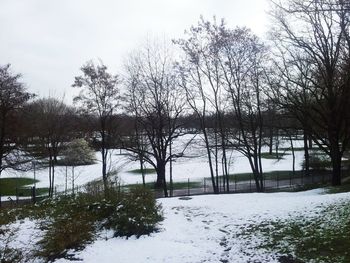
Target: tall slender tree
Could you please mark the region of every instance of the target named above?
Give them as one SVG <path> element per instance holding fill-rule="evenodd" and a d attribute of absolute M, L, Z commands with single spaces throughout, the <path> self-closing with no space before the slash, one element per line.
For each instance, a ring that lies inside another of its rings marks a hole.
<path fill-rule="evenodd" d="M 227 97 L 222 82 L 222 72 L 220 64 L 220 47 L 218 44 L 219 39 L 218 29 L 223 25 L 223 21 L 219 25 L 215 22 L 211 23 L 201 18 L 197 26 L 192 26 L 186 34 L 186 38 L 174 41 L 183 49 L 185 56 L 185 61 L 179 63 L 179 68 L 182 75 L 182 80 L 181 84 L 186 92 L 188 102 L 200 121 L 203 137 L 207 152 L 209 166 L 213 188 L 215 193 L 219 193 L 219 174 L 223 170 L 224 187 L 229 192 L 229 177 L 227 151 L 227 128 L 224 120 L 227 107 Z M 207 119 L 211 117 L 213 121 L 209 124 Z"/>
<path fill-rule="evenodd" d="M 101 153 L 102 165 L 102 175 L 105 193 L 107 196 L 108 192 L 108 177 L 107 179 L 108 171 L 108 158 L 113 138 L 112 134 L 113 134 L 116 126 L 113 120 L 114 115 L 116 114 L 120 106 L 120 79 L 118 75 L 113 75 L 109 73 L 107 67 L 102 62 L 96 66 L 92 61 L 88 61 L 81 69 L 83 75 L 75 77 L 73 87 L 81 88 L 80 95 L 74 98 L 74 103 L 79 106 L 81 111 L 90 114 L 95 115 L 98 120 L 99 125 L 98 128 L 98 132 L 100 136 L 99 147 Z"/>

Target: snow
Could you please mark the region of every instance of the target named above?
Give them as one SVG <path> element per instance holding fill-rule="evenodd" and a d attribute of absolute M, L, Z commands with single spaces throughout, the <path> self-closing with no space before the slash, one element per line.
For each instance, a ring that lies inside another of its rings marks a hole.
<path fill-rule="evenodd" d="M 346 201 L 350 202 L 350 193 L 334 194 L 326 194 L 323 189 L 294 193 L 266 193 L 232 194 L 193 196 L 185 200 L 181 198 L 175 198 L 157 199 L 163 208 L 164 220 L 159 226 L 159 231 L 148 236 L 143 236 L 138 239 L 134 236 L 128 239 L 122 238 L 112 238 L 112 231 L 101 231 L 96 240 L 81 251 L 75 252 L 76 257 L 87 263 L 104 262 L 136 263 L 149 262 L 156 263 L 165 262 L 169 263 L 230 262 L 277 262 L 277 254 L 257 247 L 262 241 L 262 237 L 258 235 L 241 235 L 244 231 L 253 227 L 258 227 L 263 223 L 279 220 L 291 220 L 297 216 L 310 217 L 316 216 L 324 207 Z M 185 158 L 174 163 L 174 181 L 193 180 L 201 180 L 209 175 L 207 161 L 204 153 L 198 150 L 198 143 L 190 147 L 189 152 L 199 154 L 194 158 Z M 8 228 L 13 235 L 9 244 L 25 252 L 35 248 L 36 244 L 43 232 L 39 229 L 41 222 L 33 220 L 25 219 L 3 227 Z M 112 160 L 118 171 L 118 175 L 124 183 L 132 183 L 141 182 L 141 175 L 137 175 L 127 172 L 138 167 L 138 161 L 132 161 L 124 156 L 118 155 L 116 150 Z M 100 179 L 101 166 L 99 162 L 93 165 L 77 167 L 74 172 L 80 176 L 76 180 L 76 185 L 82 185 L 96 179 Z M 283 170 L 291 170 L 292 162 L 292 155 L 288 151 L 283 160 L 279 161 L 264 159 L 263 165 L 264 171 Z M 251 172 L 246 158 L 236 152 L 232 152 L 233 162 L 231 173 Z M 57 167 L 56 182 L 59 189 L 63 189 L 65 180 L 65 167 Z M 36 172 L 36 176 L 40 181 L 36 187 L 44 187 L 48 185 L 47 170 L 41 170 Z M 296 170 L 301 169 L 300 164 L 303 158 L 303 151 L 296 151 Z M 147 182 L 155 180 L 155 174 L 146 175 Z M 71 262 L 66 259 L 60 259 L 56 262 L 64 263 Z M 20 175 L 33 177 L 32 171 Z M 301 141 L 294 141 L 296 147 L 300 146 Z M 14 176 L 8 172 L 3 176 Z M 289 147 L 287 143 L 279 147 Z"/>
<path fill-rule="evenodd" d="M 18 220 L 10 225 L 4 225 L 0 226 L 0 232 L 3 231 L 3 233 L 0 237 L 0 250 L 2 250 L 6 247 L 14 248 L 22 253 L 23 258 L 30 258 L 32 255 L 32 251 L 39 247 L 37 245 L 43 233 L 40 229 L 40 222 L 27 218 L 22 220 Z"/>
<path fill-rule="evenodd" d="M 202 139 L 196 137 L 185 153 L 188 158 L 182 158 L 173 162 L 173 182 L 186 181 L 202 181 L 206 177 L 210 177 L 209 168 L 205 150 Z M 139 161 L 132 160 L 119 150 L 113 150 L 111 158 L 112 169 L 116 170 L 119 178 L 122 184 L 142 184 L 142 178 L 140 174 L 129 173 L 129 171 L 135 169 L 139 169 Z M 101 179 L 101 172 L 102 168 L 100 152 L 95 152 L 97 162 L 93 165 L 79 166 L 75 168 L 75 186 L 82 186 L 91 181 Z M 266 172 L 280 170 L 292 170 L 292 155 L 289 150 L 282 160 L 278 161 L 271 159 L 263 159 L 263 170 Z M 231 151 L 226 155 L 231 157 L 230 173 L 247 173 L 251 171 L 248 160 L 243 155 L 236 151 Z M 55 184 L 57 191 L 63 191 L 65 187 L 66 167 L 58 166 L 55 173 Z M 40 181 L 35 185 L 38 187 L 49 187 L 48 169 L 36 170 L 36 178 Z M 34 171 L 22 172 L 14 172 L 9 170 L 5 170 L 0 177 L 34 177 Z M 302 161 L 304 157 L 303 151 L 296 151 L 296 170 L 300 170 Z M 188 141 L 192 139 L 194 135 L 186 135 L 174 145 L 174 149 L 179 148 Z M 154 182 L 156 179 L 156 173 L 146 175 L 146 182 Z M 282 141 L 279 146 L 280 148 L 285 147 L 290 147 L 290 141 Z M 71 169 L 68 167 L 68 188 L 71 188 Z M 303 141 L 297 140 L 293 140 L 294 147 L 300 147 Z M 268 152 L 267 147 L 263 147 L 263 152 Z M 166 175 L 169 177 L 169 170 Z M 151 168 L 149 164 L 146 168 Z M 7 198 L 3 196 L 3 201 Z"/>
<path fill-rule="evenodd" d="M 265 194 L 261 193 L 249 194 L 215 195 L 199 196 L 193 197 L 189 200 L 182 200 L 178 198 L 160 199 L 159 202 L 163 205 L 165 219 L 162 223 L 160 231 L 149 236 L 144 236 L 138 239 L 134 238 L 111 238 L 106 240 L 105 235 L 86 247 L 83 251 L 77 253 L 76 256 L 84 262 L 130 262 L 134 263 L 149 262 L 156 263 L 165 262 L 169 263 L 204 262 L 277 262 L 276 254 L 254 247 L 261 241 L 258 236 L 240 237 L 240 233 L 247 227 L 258 226 L 263 222 L 279 219 L 290 219 L 296 216 L 303 216 L 310 217 L 315 216 L 325 206 L 346 200 L 350 201 L 350 193 L 340 194 L 324 194 L 322 189 L 296 193 L 275 193 Z M 70 262 L 67 260 L 61 259 L 56 262 Z"/>
<path fill-rule="evenodd" d="M 278 220 L 290 220 L 297 217 L 306 217 L 311 218 L 318 215 L 325 207 L 346 201 L 350 203 L 350 193 L 332 194 L 326 194 L 323 188 L 309 191 L 293 193 L 268 193 L 232 194 L 194 196 L 185 200 L 181 198 L 169 198 L 157 199 L 163 208 L 164 220 L 159 226 L 159 231 L 148 236 L 125 238 L 113 238 L 112 231 L 101 231 L 96 240 L 81 251 L 75 252 L 75 257 L 87 263 L 103 262 L 138 263 L 147 262 L 158 263 L 165 262 L 169 263 L 230 262 L 240 263 L 251 262 L 277 262 L 278 253 L 257 248 L 262 241 L 262 237 L 258 235 L 241 235 L 243 231 L 258 226 L 263 222 L 274 222 Z M 13 224 L 5 226 L 13 235 L 10 243 L 11 247 L 18 248 L 25 253 L 33 249 L 44 232 L 40 232 L 40 221 L 26 219 L 18 220 Z M 55 262 L 68 263 L 69 259 L 60 259 Z M 37 258 L 34 262 L 41 262 Z"/>

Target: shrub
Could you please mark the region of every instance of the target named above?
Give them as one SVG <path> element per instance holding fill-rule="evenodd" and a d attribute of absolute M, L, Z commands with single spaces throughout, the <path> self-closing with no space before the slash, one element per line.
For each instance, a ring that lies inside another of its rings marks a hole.
<path fill-rule="evenodd" d="M 330 167 L 331 163 L 327 157 L 320 155 L 311 155 L 309 159 L 309 164 L 311 169 L 318 170 L 325 170 Z M 305 160 L 303 160 L 302 164 L 302 168 L 305 169 Z"/>
<path fill-rule="evenodd" d="M 84 248 L 85 244 L 93 240 L 95 230 L 96 214 L 89 212 L 87 201 L 83 195 L 76 198 L 66 198 L 68 197 L 61 198 L 55 201 L 47 201 L 52 203 L 51 211 L 47 213 L 49 216 L 49 220 L 44 223 L 43 227 L 46 231 L 41 241 L 39 242 L 40 246 L 40 251 L 38 251 L 37 255 L 49 261 L 52 261 L 57 258 L 68 257 L 67 252 L 68 249 L 75 249 L 75 250 Z"/>
<path fill-rule="evenodd" d="M 37 255 L 45 258 L 50 261 L 54 260 L 54 259 L 67 256 L 67 249 L 80 249 L 84 247 L 84 245 L 93 239 L 94 227 L 94 220 L 92 220 L 87 213 L 76 213 L 68 216 L 64 216 L 60 218 L 56 218 L 49 226 L 41 242 L 41 249 Z"/>
<path fill-rule="evenodd" d="M 142 235 L 149 234 L 157 230 L 157 223 L 162 220 L 161 206 L 157 204 L 153 194 L 150 190 L 139 186 L 139 187 L 130 188 L 130 192 L 126 194 L 117 207 L 112 215 L 109 219 L 109 226 L 115 230 L 115 236 L 125 236 L 129 237 L 133 235 L 139 237 Z"/>
<path fill-rule="evenodd" d="M 46 230 L 45 234 L 40 242 L 40 250 L 37 255 L 49 261 L 63 257 L 68 258 L 72 256 L 67 254 L 68 249 L 82 249 L 85 245 L 94 239 L 94 233 L 99 229 L 106 228 L 115 229 L 115 236 L 130 236 L 135 235 L 138 237 L 145 234 L 149 234 L 156 230 L 156 225 L 162 218 L 159 204 L 158 206 L 152 192 L 141 187 L 131 188 L 129 193 L 115 192 L 111 191 L 109 199 L 104 199 L 102 195 L 80 194 L 74 198 L 70 197 L 64 197 L 54 200 L 48 200 L 43 203 L 47 210 L 46 215 L 49 219 L 44 226 Z"/>

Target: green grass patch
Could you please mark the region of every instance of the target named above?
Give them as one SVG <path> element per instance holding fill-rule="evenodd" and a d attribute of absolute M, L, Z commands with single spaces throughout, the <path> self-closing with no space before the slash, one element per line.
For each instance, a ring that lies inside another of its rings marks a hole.
<path fill-rule="evenodd" d="M 269 172 L 265 172 L 263 177 L 267 180 L 283 180 L 293 178 L 299 178 L 303 176 L 303 171 L 295 171 L 294 176 L 292 171 L 273 171 Z M 252 173 L 236 173 L 238 174 L 233 174 L 229 175 L 229 178 L 231 182 L 237 182 L 251 180 L 249 179 L 254 180 L 254 177 Z M 222 179 L 222 176 L 220 176 L 220 179 Z"/>
<path fill-rule="evenodd" d="M 204 185 L 200 182 L 174 182 L 173 184 L 173 188 L 174 190 L 179 189 L 187 189 L 188 187 L 191 188 L 199 188 L 203 186 Z M 169 190 L 170 188 L 170 184 L 168 184 Z"/>
<path fill-rule="evenodd" d="M 279 148 L 281 151 L 292 151 L 292 148 L 290 147 L 283 147 Z M 304 147 L 293 147 L 294 149 L 294 151 L 304 151 Z"/>
<path fill-rule="evenodd" d="M 276 152 L 274 152 L 271 154 L 268 152 L 264 152 L 262 153 L 261 154 L 261 158 L 266 159 L 274 159 L 279 160 L 283 159 L 284 156 L 288 154 L 285 153 L 278 153 L 278 154 L 277 156 Z"/>
<path fill-rule="evenodd" d="M 144 173 L 147 174 L 151 174 L 156 173 L 156 170 L 153 168 L 147 168 L 143 169 Z M 136 169 L 128 171 L 128 173 L 139 174 L 143 173 L 142 172 L 141 169 Z"/>
<path fill-rule="evenodd" d="M 12 196 L 16 196 L 16 195 L 25 197 L 32 196 L 32 191 L 30 187 L 35 183 L 33 182 L 40 182 L 37 180 L 35 180 L 31 178 L 21 177 L 19 178 L 1 178 L 0 181 L 0 192 L 2 196 L 7 195 Z M 37 188 L 36 191 L 36 195 L 42 195 L 48 193 L 48 188 Z"/>
<path fill-rule="evenodd" d="M 326 193 L 330 193 L 334 194 L 337 193 L 350 192 L 350 181 L 345 181 L 347 182 L 342 183 L 342 185 L 338 186 L 332 186 L 328 187 L 326 191 L 328 192 Z"/>
<path fill-rule="evenodd" d="M 315 215 L 311 217 L 307 217 L 301 216 L 285 221 L 266 222 L 258 226 L 252 226 L 244 235 L 257 235 L 265 240 L 257 247 L 281 253 L 284 257 L 294 261 L 285 261 L 288 262 L 334 262 L 345 263 L 350 262 L 350 202 L 344 202 L 326 207 L 321 210 Z"/>
<path fill-rule="evenodd" d="M 199 182 L 174 182 L 173 185 L 173 190 L 185 189 L 190 188 L 199 188 L 203 186 L 203 183 Z M 151 182 L 145 184 L 145 187 L 152 190 L 155 190 L 155 183 Z M 131 184 L 123 186 L 125 188 L 130 188 L 140 186 L 142 186 L 142 184 Z M 170 188 L 170 183 L 168 183 L 167 185 L 168 191 Z"/>

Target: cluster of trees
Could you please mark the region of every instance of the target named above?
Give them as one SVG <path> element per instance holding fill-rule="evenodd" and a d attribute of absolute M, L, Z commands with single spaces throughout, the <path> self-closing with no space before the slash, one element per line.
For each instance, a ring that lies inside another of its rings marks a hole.
<path fill-rule="evenodd" d="M 305 174 L 309 173 L 309 149 L 311 140 L 330 157 L 333 171 L 332 184 L 341 185 L 341 160 L 348 147 L 350 136 L 350 26 L 350 6 L 346 1 L 338 0 L 289 0 L 273 5 L 271 15 L 274 22 L 269 41 L 262 41 L 246 27 L 228 28 L 223 21 L 207 21 L 203 18 L 187 31 L 183 39 L 174 40 L 173 44 L 182 51 L 175 56 L 167 44 L 148 44 L 131 55 L 126 63 L 124 76 L 110 74 L 105 65 L 88 62 L 81 69 L 82 75 L 76 77 L 73 86 L 80 89 L 80 94 L 74 100 L 76 109 L 54 98 L 33 100 L 33 95 L 27 92 L 20 80 L 20 76 L 11 73 L 8 65 L 0 67 L 0 172 L 6 168 L 24 169 L 28 156 L 41 155 L 49 160 L 50 186 L 54 184 L 54 168 L 61 149 L 74 138 L 87 138 L 95 148 L 101 152 L 103 182 L 107 194 L 108 182 L 108 158 L 112 148 L 124 148 L 131 157 L 140 162 L 141 172 L 146 162 L 157 171 L 157 185 L 167 195 L 166 166 L 170 164 L 170 183 L 172 183 L 172 161 L 183 156 L 192 139 L 188 135 L 190 129 L 201 136 L 205 146 L 214 192 L 219 193 L 219 174 L 224 176 L 223 186 L 229 192 L 230 152 L 236 149 L 248 159 L 254 177 L 257 191 L 264 191 L 264 177 L 261 156 L 262 146 L 269 145 L 271 154 L 275 138 L 282 131 L 290 137 L 302 131 L 304 138 L 305 162 Z M 181 136 L 186 143 L 181 147 L 172 147 Z"/>

